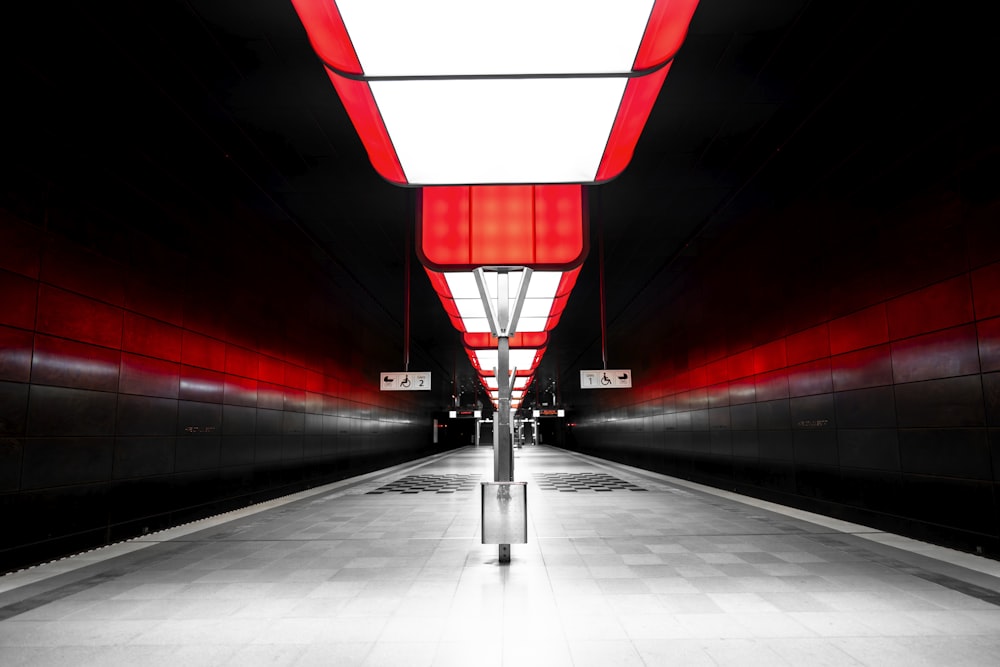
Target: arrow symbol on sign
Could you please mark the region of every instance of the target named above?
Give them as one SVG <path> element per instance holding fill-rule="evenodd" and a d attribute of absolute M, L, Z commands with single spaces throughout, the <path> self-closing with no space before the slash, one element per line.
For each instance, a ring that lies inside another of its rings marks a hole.
<path fill-rule="evenodd" d="M 618 377 L 618 379 L 623 381 L 627 381 L 629 376 L 628 375 L 626 372 Z"/>
<path fill-rule="evenodd" d="M 390 384 L 393 382 L 393 378 L 390 376 L 386 376 L 383 381 L 385 383 Z"/>

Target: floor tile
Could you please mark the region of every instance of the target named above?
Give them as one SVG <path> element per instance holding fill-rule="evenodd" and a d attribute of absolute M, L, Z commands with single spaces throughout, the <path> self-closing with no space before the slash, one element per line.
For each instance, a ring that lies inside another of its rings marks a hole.
<path fill-rule="evenodd" d="M 0 664 L 9 665 L 374 665 L 503 667 L 617 665 L 992 665 L 1000 651 L 1000 571 L 984 563 L 976 572 L 896 546 L 897 539 L 871 540 L 872 529 L 845 532 L 763 502 L 732 497 L 686 482 L 546 447 L 528 447 L 515 452 L 515 478 L 529 483 L 529 543 L 512 546 L 512 563 L 499 565 L 496 545 L 480 544 L 477 481 L 492 474 L 492 451 L 467 448 L 291 497 L 286 501 L 189 526 L 178 538 L 148 537 L 141 547 L 77 570 L 34 568 L 30 585 L 7 579 L 0 595 Z"/>

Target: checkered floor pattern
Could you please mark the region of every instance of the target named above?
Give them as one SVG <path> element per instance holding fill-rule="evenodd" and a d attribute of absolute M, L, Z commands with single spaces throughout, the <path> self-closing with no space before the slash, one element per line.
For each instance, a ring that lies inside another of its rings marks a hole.
<path fill-rule="evenodd" d="M 493 450 L 468 447 L 365 477 L 350 479 L 0 577 L 0 664 L 12 667 L 137 665 L 141 667 L 294 665 L 523 667 L 529 665 L 589 667 L 601 665 L 913 667 L 1000 666 L 1000 563 L 731 494 L 542 445 L 515 451 L 515 476 L 529 482 L 529 543 L 511 545 L 511 564 L 499 567 L 497 544 L 481 544 L 482 515 L 474 487 L 492 477 Z M 621 485 L 626 479 L 649 493 L 583 491 Z M 382 486 L 379 497 L 364 495 Z"/>
<path fill-rule="evenodd" d="M 617 490 L 640 491 L 647 491 L 645 489 L 613 476 L 601 473 L 586 472 L 580 473 L 557 473 L 536 473 L 534 476 L 540 489 L 547 490 L 554 490 L 562 492 L 575 492 L 584 491 L 607 492 Z"/>
<path fill-rule="evenodd" d="M 444 494 L 471 490 L 478 484 L 481 474 L 440 474 L 438 475 L 412 475 L 406 476 L 368 492 L 369 495 L 390 493 L 413 494 L 424 492 Z"/>

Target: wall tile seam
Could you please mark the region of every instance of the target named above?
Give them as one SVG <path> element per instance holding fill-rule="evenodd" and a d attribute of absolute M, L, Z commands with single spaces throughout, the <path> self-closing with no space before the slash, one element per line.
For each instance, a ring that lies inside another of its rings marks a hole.
<path fill-rule="evenodd" d="M 124 355 L 127 354 L 136 357 L 177 365 L 181 372 L 185 367 L 201 370 L 213 370 L 208 368 L 177 362 L 162 358 L 131 352 L 127 352 L 118 348 L 111 347 L 80 341 L 76 339 L 63 337 L 36 331 L 24 330 L 28 332 L 73 343 L 84 345 L 119 354 L 119 362 L 117 366 L 119 377 L 124 366 Z M 31 379 L 29 374 L 29 381 L 23 384 L 58 387 L 91 391 L 103 391 L 109 393 L 119 393 L 127 395 L 137 395 L 158 398 L 174 398 L 171 396 L 164 396 L 140 393 L 118 389 L 114 390 L 104 390 L 81 387 L 75 385 L 54 383 Z M 347 396 L 356 396 L 356 394 L 346 394 L 342 395 L 311 391 L 285 385 L 273 385 L 273 383 L 266 384 L 296 391 L 303 391 L 307 395 L 321 396 L 343 401 L 350 400 Z M 388 407 L 388 404 L 367 402 L 350 401 L 354 404 L 383 409 Z M 253 378 L 217 371 L 211 371 L 222 376 L 253 380 Z M 216 404 L 235 405 L 244 405 L 239 403 L 233 403 L 205 401 L 196 401 Z M 33 344 L 31 357 L 32 361 L 31 366 L 34 366 L 35 348 Z M 183 379 L 183 371 L 178 375 Z M 259 383 L 259 380 L 254 380 Z"/>
<path fill-rule="evenodd" d="M 183 323 L 172 322 L 141 311 L 130 308 L 111 302 L 53 283 L 28 276 L 40 286 L 44 285 L 114 308 L 122 312 L 123 316 L 127 314 L 134 315 L 176 328 L 182 332 L 187 332 L 207 338 L 228 348 L 232 346 L 242 351 L 264 356 L 271 360 L 277 361 L 307 373 L 316 371 L 312 367 L 300 365 L 282 358 L 267 354 L 254 347 L 244 345 L 227 338 L 222 338 L 191 328 Z M 88 343 L 56 334 L 52 334 L 37 330 L 37 321 L 35 327 L 31 329 L 9 325 L 3 325 L 12 328 L 94 346 L 108 349 L 112 349 L 175 363 L 186 363 L 182 360 L 178 362 L 162 357 L 156 357 L 126 348 L 123 342 L 121 347 L 114 348 L 94 343 Z M 190 366 L 218 372 L 224 372 L 214 368 L 187 363 Z M 124 341 L 125 327 L 123 319 L 122 334 L 122 340 Z M 248 376 L 240 375 L 249 379 L 255 379 Z M 36 300 L 36 318 L 38 305 Z M 326 377 L 338 377 L 322 374 Z"/>
<path fill-rule="evenodd" d="M 907 479 L 914 481 L 938 481 L 951 482 L 960 481 L 970 486 L 987 487 L 1000 487 L 1000 481 L 993 480 L 988 478 L 978 478 L 962 477 L 940 474 L 933 474 L 909 471 L 905 470 L 900 470 L 900 475 L 905 486 Z M 994 499 L 994 506 L 996 502 Z"/>
<path fill-rule="evenodd" d="M 109 389 L 101 389 L 70 384 L 62 384 L 55 382 L 30 379 L 26 382 L 17 380 L 2 380 L 14 384 L 22 384 L 30 386 L 49 387 L 118 394 L 128 396 L 139 396 L 151 398 L 159 398 L 167 400 L 177 400 L 195 403 L 202 403 L 214 405 L 226 405 L 236 407 L 252 407 L 262 409 L 273 409 L 277 411 L 321 415 L 332 414 L 325 412 L 318 412 L 307 410 L 296 410 L 288 408 L 279 409 L 263 407 L 257 404 L 252 405 L 242 402 L 197 400 L 173 395 L 153 394 L 126 390 L 119 388 L 113 390 Z M 392 409 L 386 405 L 374 403 L 356 403 L 354 404 L 382 410 Z M 407 410 L 395 410 L 403 414 L 423 414 L 419 409 Z M 340 396 L 328 394 L 320 394 L 325 398 L 329 398 L 340 401 L 347 400 Z"/>
<path fill-rule="evenodd" d="M 988 436 L 988 431 L 1000 431 L 998 427 L 989 425 L 985 419 L 981 424 L 971 425 L 953 425 L 915 426 L 911 425 L 877 426 L 840 426 L 835 424 L 827 427 L 819 427 L 797 426 L 789 420 L 787 426 L 773 426 L 736 427 L 721 425 L 708 425 L 703 428 L 688 428 L 666 427 L 662 429 L 628 429 L 629 433 L 646 433 L 676 435 L 699 433 L 813 433 L 821 432 L 839 434 L 843 432 L 895 432 L 897 435 L 904 432 L 982 431 Z M 612 432 L 622 432 L 621 428 L 613 426 L 621 421 L 594 421 L 592 422 L 578 422 L 577 427 L 596 429 Z"/>
<path fill-rule="evenodd" d="M 930 336 L 950 331 L 967 328 L 977 332 L 976 338 L 978 343 L 978 324 L 995 318 L 991 317 L 980 320 L 971 320 L 966 322 L 945 327 L 939 329 L 931 330 L 908 336 L 893 339 L 875 346 L 870 346 L 861 350 L 888 344 L 891 348 L 899 343 L 903 343 Z M 856 352 L 852 351 L 846 354 Z"/>
<path fill-rule="evenodd" d="M 895 340 L 885 343 L 881 343 L 825 357 L 831 361 L 839 357 L 883 346 L 887 344 L 891 345 L 898 342 L 912 340 L 926 335 L 968 326 L 973 322 L 967 323 Z M 626 403 L 623 407 L 637 406 L 646 403 L 679 396 L 691 391 L 695 391 L 712 386 L 719 386 L 717 383 L 712 385 L 705 385 L 681 390 L 671 393 L 665 393 L 650 399 L 643 399 L 635 403 Z M 751 378 L 757 379 L 763 376 L 780 373 L 796 368 L 802 364 L 772 370 L 752 376 L 746 376 L 732 380 L 729 384 L 742 382 Z M 941 376 L 933 378 L 927 378 L 924 380 L 941 379 L 953 377 L 982 374 L 982 370 L 957 375 Z M 815 393 L 805 394 L 790 394 L 788 398 L 817 395 L 831 392 L 820 391 Z M 882 386 L 893 386 L 900 383 L 895 381 L 891 383 L 868 385 L 860 388 L 872 388 Z M 835 368 L 831 365 L 830 369 L 831 379 L 835 372 Z M 1000 319 L 1000 317 L 991 317 L 980 321 L 988 321 L 994 319 Z M 835 386 L 834 391 L 849 391 L 852 389 L 838 389 Z M 749 403 L 756 403 L 760 401 L 750 401 Z M 739 405 L 748 403 L 740 403 Z"/>
<path fill-rule="evenodd" d="M 42 336 L 88 347 L 93 347 L 112 352 L 122 353 L 124 351 L 119 347 L 112 347 L 68 337 L 61 335 L 38 330 L 39 329 L 29 330 L 25 330 L 33 334 L 32 358 L 34 357 L 35 347 L 35 338 Z M 18 327 L 9 327 L 13 329 Z"/>
<path fill-rule="evenodd" d="M 108 307 L 120 312 L 123 316 L 128 310 L 123 304 L 113 302 L 58 284 L 36 278 L 32 281 L 37 282 L 37 286 L 40 291 L 44 287 L 51 288 L 71 295 L 89 301 Z M 143 315 L 145 318 L 150 316 Z"/>
<path fill-rule="evenodd" d="M 995 260 L 982 265 L 970 267 L 934 281 L 899 292 L 842 314 L 812 326 L 790 332 L 786 337 L 802 333 L 818 326 L 827 325 L 831 322 L 853 316 L 870 308 L 902 298 L 910 296 L 927 289 L 961 278 L 965 276 L 969 278 L 969 291 L 971 296 L 972 290 L 971 277 L 973 273 L 986 267 L 1000 263 Z"/>
<path fill-rule="evenodd" d="M 0 266 L 0 270 L 35 281 L 39 280 L 41 268 L 41 258 L 42 256 L 41 245 L 31 254 L 35 260 L 34 266 L 28 269 L 34 268 L 34 273 L 25 273 L 10 265 L 6 264 Z M 0 228 L 5 227 L 12 227 L 6 224 L 8 220 L 0 220 Z M 17 237 L 24 238 L 19 233 Z"/>
<path fill-rule="evenodd" d="M 704 408 L 698 408 L 694 410 L 678 410 L 658 412 L 653 414 L 675 414 L 681 412 L 691 412 L 699 410 L 713 410 L 752 405 L 774 401 L 787 400 L 830 394 L 835 394 L 840 392 L 881 387 L 886 387 L 893 386 L 899 383 L 886 383 L 880 384 L 868 385 L 861 387 L 846 389 L 838 389 L 819 391 L 815 393 L 801 394 L 790 394 L 786 396 L 761 400 L 756 400 L 737 403 L 731 403 L 728 405 L 710 405 Z M 660 398 L 669 398 L 677 394 L 665 395 Z M 978 373 L 971 373 L 972 376 Z"/>
<path fill-rule="evenodd" d="M 296 435 L 286 433 L 268 434 L 226 433 L 220 424 L 218 433 L 202 434 L 175 432 L 169 434 L 125 432 L 119 431 L 119 417 L 120 405 L 116 400 L 114 411 L 114 427 L 106 433 L 43 435 L 29 433 L 29 425 L 26 421 L 23 434 L 12 434 L 6 437 L 26 442 L 57 439 L 70 440 L 136 438 L 179 438 L 184 440 L 211 437 L 222 437 L 231 438 L 252 436 L 257 437 L 268 435 Z M 326 416 L 352 420 L 361 423 L 386 425 L 381 427 L 388 432 L 394 430 L 393 425 L 398 425 L 398 428 L 423 428 L 423 424 L 414 420 L 396 419 L 396 420 L 373 417 L 359 417 L 344 415 L 325 415 L 317 413 L 305 413 L 317 416 Z M 314 437 L 324 437 L 331 434 L 301 432 L 296 434 Z M 80 390 L 97 392 L 109 395 L 117 393 L 97 390 Z M 180 415 L 178 404 L 175 414 L 178 420 Z M 180 403 L 183 399 L 165 399 Z M 283 414 L 288 411 L 275 411 Z M 187 403 L 199 403 L 193 401 Z"/>
<path fill-rule="evenodd" d="M 898 342 L 910 340 L 924 336 L 963 327 L 996 318 L 994 317 L 976 318 L 973 305 L 973 314 L 971 319 L 939 328 L 919 332 L 915 334 L 893 338 L 887 334 L 885 341 L 847 350 L 843 350 L 827 355 L 799 361 L 793 364 L 731 379 L 729 383 L 748 379 L 752 377 L 756 379 L 762 375 L 784 371 L 824 359 L 833 359 L 848 354 L 879 347 L 887 344 L 891 345 Z M 829 326 L 831 322 L 853 315 L 880 304 L 886 305 L 893 300 L 966 275 L 969 277 L 969 293 L 972 297 L 971 269 L 925 286 L 908 291 L 880 301 L 837 318 L 832 318 L 824 322 L 772 340 L 742 351 L 736 354 L 742 354 L 771 345 L 783 340 L 787 342 L 788 338 L 810 330 L 819 326 Z M 674 377 L 702 369 L 725 359 L 729 359 L 736 355 L 725 356 L 675 374 Z M 715 382 L 701 385 L 669 394 L 662 394 L 660 398 L 667 397 L 695 389 L 699 389 L 714 386 L 721 383 Z M 994 262 L 986 266 L 999 263 Z"/>
<path fill-rule="evenodd" d="M 944 380 L 950 380 L 962 378 L 979 377 L 992 374 L 992 372 L 975 371 L 969 373 L 923 378 L 916 380 L 894 382 L 890 385 L 881 385 L 879 386 L 896 388 L 901 387 L 906 387 L 923 384 L 938 382 Z M 873 388 L 878 387 L 864 387 L 857 390 Z M 844 390 L 847 391 L 856 391 L 854 390 Z"/>
<path fill-rule="evenodd" d="M 295 410 L 287 408 L 278 409 L 263 407 L 257 404 L 251 405 L 246 403 L 227 401 L 214 401 L 198 400 L 176 396 L 167 396 L 120 389 L 99 389 L 70 384 L 62 384 L 54 382 L 35 380 L 26 381 L 4 380 L 13 384 L 23 384 L 31 386 L 48 387 L 89 391 L 128 396 L 136 396 L 214 405 L 223 405 L 235 407 L 243 407 L 274 410 L 278 412 L 290 412 L 300 414 L 326 415 L 331 413 L 303 410 Z M 381 409 L 386 409 L 385 405 L 364 403 L 358 404 Z M 324 398 L 332 398 L 338 400 L 344 400 L 342 396 L 323 394 Z M 411 414 L 422 414 L 415 411 Z"/>
<path fill-rule="evenodd" d="M 235 346 L 241 349 L 259 354 L 265 354 L 255 346 L 250 346 L 242 344 L 228 338 L 220 338 L 208 329 L 195 328 L 191 323 L 187 323 L 163 319 L 152 312 L 143 311 L 127 305 L 106 300 L 96 296 L 74 289 L 70 286 L 52 282 L 40 278 L 27 276 L 32 280 L 38 283 L 39 288 L 46 286 L 121 311 L 123 315 L 128 314 L 136 316 L 178 329 L 199 336 L 205 337 L 217 342 Z M 300 367 L 287 359 L 268 355 L 271 358 Z M 182 298 L 183 294 L 177 297 Z"/>
<path fill-rule="evenodd" d="M 35 328 L 31 328 L 31 329 L 10 324 L 0 324 L 0 329 L 10 329 L 21 332 L 32 334 L 38 333 Z M 52 335 L 50 334 L 42 334 L 45 335 Z M 68 340 L 74 340 L 72 339 L 65 339 Z M 73 342 L 79 342 L 78 340 Z"/>
<path fill-rule="evenodd" d="M 976 323 L 993 319 L 1000 318 L 1000 314 L 987 316 L 980 318 L 977 313 L 977 301 L 978 291 L 976 288 L 974 274 L 978 271 L 988 268 L 1000 271 L 1000 260 L 983 266 L 978 269 L 969 272 L 969 288 L 971 296 L 973 315 Z"/>
<path fill-rule="evenodd" d="M 298 391 L 311 391 L 302 387 L 262 380 L 246 375 L 219 370 L 215 368 L 186 362 L 182 358 L 179 362 L 171 358 L 154 356 L 125 346 L 124 342 L 119 348 L 81 340 L 54 333 L 10 325 L 3 325 L 4 327 L 32 334 L 35 336 L 39 335 L 68 342 L 133 356 L 201 370 L 206 370 L 214 373 L 251 380 Z M 323 374 L 322 377 L 340 381 L 337 376 Z M 220 339 L 212 339 L 225 345 L 231 345 L 227 341 Z M 318 372 L 306 367 L 296 367 L 308 372 Z M 34 346 L 31 352 L 34 359 Z"/>
<path fill-rule="evenodd" d="M 876 343 L 835 353 L 809 360 L 733 378 L 725 382 L 731 383 L 760 378 L 773 374 L 784 372 L 827 359 L 831 360 L 851 354 L 917 338 L 954 329 L 962 328 L 974 324 L 1000 318 L 999 316 L 974 320 L 970 320 L 966 322 L 907 336 L 891 339 Z M 692 387 L 675 393 L 718 386 L 724 383 L 714 382 Z M 697 367 L 677 374 L 673 377 L 679 376 L 702 367 Z"/>
<path fill-rule="evenodd" d="M 109 447 L 111 456 L 109 474 L 84 481 L 50 485 L 35 485 L 25 486 L 19 483 L 17 488 L 0 492 L 0 497 L 7 496 L 12 497 L 44 491 L 54 491 L 90 487 L 111 487 L 117 483 L 139 480 L 169 480 L 200 472 L 213 471 L 231 471 L 238 468 L 257 470 L 272 463 L 293 461 L 300 462 L 322 460 L 336 460 L 332 454 L 286 456 L 276 459 L 255 460 L 250 463 L 226 464 L 214 464 L 203 467 L 174 469 L 168 472 L 134 476 L 119 476 L 114 473 L 116 445 Z M 68 437 L 59 439 L 84 439 L 89 438 L 106 440 L 111 436 L 85 436 L 83 437 Z M 354 443 L 342 442 L 338 439 L 337 448 L 347 449 Z M 367 434 L 352 434 L 351 439 Z M 48 441 L 54 438 L 37 438 Z"/>

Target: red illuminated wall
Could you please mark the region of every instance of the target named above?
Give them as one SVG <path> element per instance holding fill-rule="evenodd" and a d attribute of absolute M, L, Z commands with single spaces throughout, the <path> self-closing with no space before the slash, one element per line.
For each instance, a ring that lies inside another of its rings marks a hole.
<path fill-rule="evenodd" d="M 915 204 L 882 213 L 801 208 L 747 221 L 705 247 L 689 273 L 664 276 L 609 331 L 611 367 L 632 367 L 635 389 L 569 393 L 580 422 L 571 432 L 569 445 L 593 454 L 877 526 L 970 548 L 1000 549 L 1000 226 L 998 205 L 954 206 L 952 198 L 927 196 Z"/>
<path fill-rule="evenodd" d="M 291 245 L 287 261 L 273 256 L 278 245 L 251 233 L 200 253 L 177 251 L 131 231 L 112 245 L 128 250 L 116 258 L 6 216 L 0 218 L 0 507 L 5 529 L 0 534 L 0 566 L 9 567 L 126 537 L 423 455 L 431 452 L 431 403 L 440 397 L 378 392 L 378 372 L 398 363 L 401 333 L 358 295 L 328 289 L 321 271 L 310 271 Z"/>

